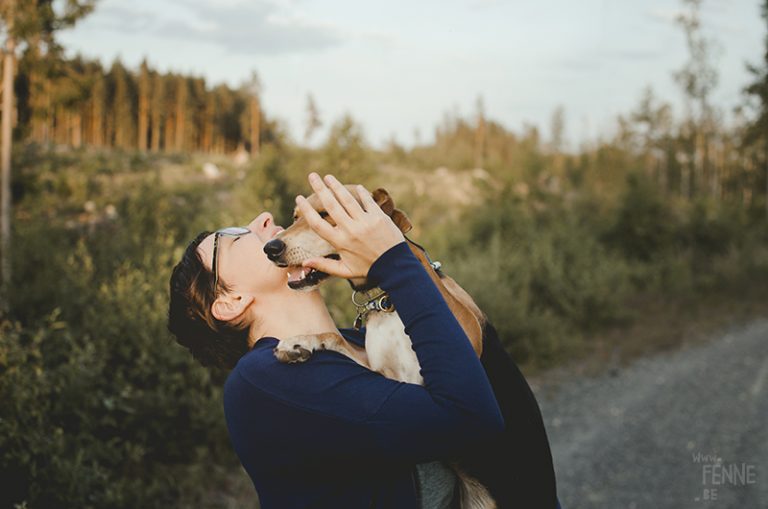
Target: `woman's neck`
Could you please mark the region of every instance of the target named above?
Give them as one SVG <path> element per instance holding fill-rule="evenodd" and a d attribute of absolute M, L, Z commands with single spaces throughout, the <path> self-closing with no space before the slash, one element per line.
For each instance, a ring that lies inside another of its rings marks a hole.
<path fill-rule="evenodd" d="M 251 327 L 250 338 L 251 345 L 263 337 L 272 337 L 283 339 L 299 335 L 317 334 L 324 332 L 335 332 L 337 328 L 331 316 L 319 291 L 304 292 L 291 290 L 278 296 L 270 296 L 269 300 L 258 304 L 259 313 Z"/>

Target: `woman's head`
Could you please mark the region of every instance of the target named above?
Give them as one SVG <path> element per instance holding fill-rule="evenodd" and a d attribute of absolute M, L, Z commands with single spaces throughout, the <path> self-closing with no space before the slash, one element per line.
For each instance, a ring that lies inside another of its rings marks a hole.
<path fill-rule="evenodd" d="M 286 272 L 269 261 L 263 251 L 263 245 L 281 230 L 269 213 L 263 213 L 254 219 L 243 231 L 236 235 L 222 235 L 210 232 L 202 232 L 187 247 L 180 262 L 174 267 L 170 280 L 170 297 L 168 327 L 180 344 L 188 348 L 202 364 L 232 368 L 249 347 L 249 331 L 259 318 L 255 304 L 272 295 L 287 291 Z M 213 267 L 214 244 L 216 253 L 216 263 Z"/>

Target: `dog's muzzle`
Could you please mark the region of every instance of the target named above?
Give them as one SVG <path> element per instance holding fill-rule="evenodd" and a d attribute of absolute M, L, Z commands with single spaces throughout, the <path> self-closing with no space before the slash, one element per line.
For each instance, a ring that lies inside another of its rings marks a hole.
<path fill-rule="evenodd" d="M 264 245 L 263 250 L 267 256 L 269 260 L 281 267 L 286 267 L 287 265 L 281 258 L 285 251 L 286 247 L 285 243 L 279 239 L 273 239 L 268 242 Z"/>

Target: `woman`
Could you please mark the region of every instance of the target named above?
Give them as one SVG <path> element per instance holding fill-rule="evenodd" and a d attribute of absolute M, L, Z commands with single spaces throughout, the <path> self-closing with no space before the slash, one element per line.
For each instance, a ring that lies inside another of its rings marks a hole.
<path fill-rule="evenodd" d="M 311 174 L 309 181 L 336 225 L 322 220 L 301 196 L 296 203 L 312 228 L 336 248 L 341 260 L 314 260 L 305 264 L 344 278 L 367 276 L 387 291 L 410 336 L 422 368 L 424 387 L 390 380 L 337 353 L 321 350 L 303 364 L 280 364 L 271 352 L 280 338 L 338 331 L 318 291 L 298 292 L 287 287 L 287 270 L 270 263 L 261 248 L 281 230 L 265 212 L 243 229 L 231 228 L 197 236 L 172 274 L 169 328 L 202 363 L 235 366 L 225 384 L 224 405 L 232 445 L 255 485 L 263 508 L 380 508 L 455 507 L 453 478 L 438 470 L 426 476 L 414 465 L 447 458 L 472 448 L 474 442 L 501 434 L 505 424 L 485 373 L 466 336 L 426 272 L 405 244 L 402 234 L 362 187 L 358 189 L 362 207 L 336 179 Z M 363 337 L 342 330 L 346 340 L 361 346 Z"/>

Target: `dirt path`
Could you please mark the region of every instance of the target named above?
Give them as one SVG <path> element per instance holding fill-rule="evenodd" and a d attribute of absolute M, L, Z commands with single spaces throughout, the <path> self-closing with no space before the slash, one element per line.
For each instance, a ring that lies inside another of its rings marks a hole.
<path fill-rule="evenodd" d="M 545 385 L 535 388 L 551 440 L 556 467 L 559 495 L 564 509 L 595 508 L 651 508 L 655 509 L 712 508 L 768 509 L 768 320 L 759 320 L 727 333 L 709 343 L 639 360 L 627 368 L 593 378 L 577 377 L 561 383 L 554 389 Z"/>

